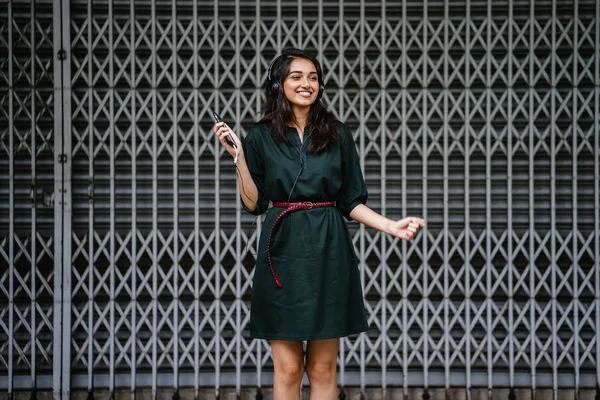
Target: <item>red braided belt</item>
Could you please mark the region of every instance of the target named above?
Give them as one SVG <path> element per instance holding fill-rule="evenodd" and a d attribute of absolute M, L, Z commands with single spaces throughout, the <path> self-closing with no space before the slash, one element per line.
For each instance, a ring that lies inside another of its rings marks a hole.
<path fill-rule="evenodd" d="M 275 270 L 271 256 L 271 240 L 274 234 L 277 225 L 283 216 L 290 212 L 301 210 L 310 210 L 314 208 L 330 207 L 335 205 L 335 202 L 312 202 L 309 201 L 305 202 L 273 202 L 273 207 L 281 207 L 285 209 L 279 213 L 275 219 L 272 225 L 269 236 L 267 246 L 267 252 L 268 260 L 272 273 L 277 285 L 281 288 L 282 284 Z"/>

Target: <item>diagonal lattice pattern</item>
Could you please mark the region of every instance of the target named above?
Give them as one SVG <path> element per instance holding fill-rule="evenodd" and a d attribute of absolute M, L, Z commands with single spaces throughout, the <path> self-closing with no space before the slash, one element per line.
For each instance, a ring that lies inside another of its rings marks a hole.
<path fill-rule="evenodd" d="M 53 158 L 54 154 L 54 103 L 52 21 L 53 4 L 41 1 L 34 7 L 28 3 L 5 3 L 0 6 L 0 102 L 0 199 L 1 209 L 0 216 L 0 369 L 2 375 L 8 376 L 8 388 L 36 386 L 39 375 L 52 374 L 53 349 L 54 245 L 52 194 L 54 190 Z"/>
<path fill-rule="evenodd" d="M 71 332 L 61 345 L 70 348 L 70 381 L 87 389 L 148 386 L 258 386 L 270 384 L 272 366 L 267 342 L 250 340 L 247 329 L 252 272 L 261 222 L 241 212 L 236 192 L 234 168 L 212 135 L 211 110 L 215 110 L 243 136 L 260 110 L 265 72 L 271 59 L 287 46 L 312 49 L 324 63 L 327 105 L 353 129 L 370 195 L 369 205 L 387 216 L 424 215 L 429 225 L 414 242 L 406 243 L 349 223 L 356 247 L 371 329 L 365 334 L 340 342 L 340 383 L 349 386 L 531 387 L 595 387 L 600 371 L 598 364 L 600 224 L 600 169 L 600 3 L 596 1 L 371 2 L 167 2 L 147 0 L 134 2 L 70 1 L 68 11 L 69 68 L 70 130 L 63 135 L 72 165 L 71 259 L 63 265 L 72 282 Z M 52 261 L 53 237 L 44 230 L 46 211 L 41 205 L 23 211 L 31 174 L 51 181 L 53 131 L 51 15 L 30 7 L 10 4 L 0 27 L 0 47 L 12 56 L 0 59 L 0 84 L 7 88 L 0 97 L 0 163 L 16 173 L 2 176 L 2 234 L 0 282 L 2 299 L 23 298 L 24 302 L 0 308 L 0 333 L 15 340 L 0 341 L 0 366 L 10 375 L 39 373 L 51 362 L 52 340 L 33 344 L 32 331 L 51 331 L 52 301 L 30 301 L 36 291 L 52 299 L 52 275 L 34 268 Z"/>

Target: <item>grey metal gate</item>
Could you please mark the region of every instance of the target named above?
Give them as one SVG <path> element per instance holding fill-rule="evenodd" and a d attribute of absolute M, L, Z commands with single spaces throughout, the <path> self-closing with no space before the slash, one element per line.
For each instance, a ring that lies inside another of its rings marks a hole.
<path fill-rule="evenodd" d="M 158 387 L 260 387 L 271 383 L 268 343 L 249 339 L 246 329 L 254 253 L 261 223 L 240 212 L 233 166 L 212 136 L 210 110 L 215 109 L 242 134 L 262 105 L 261 90 L 268 62 L 284 47 L 312 48 L 324 63 L 327 103 L 354 131 L 370 193 L 370 206 L 393 218 L 416 213 L 428 219 L 428 228 L 412 243 L 400 242 L 350 223 L 359 257 L 371 330 L 340 343 L 340 384 L 350 386 L 532 388 L 575 388 L 595 387 L 600 378 L 598 335 L 600 328 L 600 1 L 307 2 L 81 1 L 0 3 L 0 375 L 8 376 L 6 388 L 53 388 L 55 398 L 68 397 L 70 389 Z"/>
<path fill-rule="evenodd" d="M 56 292 L 56 265 L 62 265 L 62 234 L 60 230 L 62 214 L 60 206 L 53 207 L 56 201 L 55 190 L 62 185 L 62 168 L 57 165 L 61 136 L 54 133 L 63 131 L 55 112 L 61 108 L 56 102 L 56 93 L 60 94 L 60 87 L 55 87 L 56 61 L 54 55 L 54 13 L 52 2 L 38 2 L 35 7 L 25 2 L 1 2 L 0 7 L 0 237 L 0 375 L 9 379 L 1 379 L 3 389 L 11 393 L 15 387 L 52 387 L 53 364 L 62 360 L 54 354 L 57 320 L 63 313 L 55 308 Z"/>

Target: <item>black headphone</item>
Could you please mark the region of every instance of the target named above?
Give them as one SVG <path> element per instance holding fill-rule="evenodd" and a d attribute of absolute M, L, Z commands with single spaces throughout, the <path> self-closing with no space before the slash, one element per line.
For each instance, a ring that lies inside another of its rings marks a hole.
<path fill-rule="evenodd" d="M 273 59 L 269 65 L 268 69 L 267 78 L 271 85 L 270 90 L 275 93 L 276 93 L 280 90 L 281 86 L 280 82 L 272 78 L 272 70 L 274 65 L 281 57 L 286 56 L 290 56 L 300 58 L 303 56 L 299 55 L 291 54 L 285 51 Z M 317 101 L 322 97 L 325 87 L 322 70 L 320 65 L 314 65 L 317 69 L 319 88 L 319 92 L 317 96 Z"/>

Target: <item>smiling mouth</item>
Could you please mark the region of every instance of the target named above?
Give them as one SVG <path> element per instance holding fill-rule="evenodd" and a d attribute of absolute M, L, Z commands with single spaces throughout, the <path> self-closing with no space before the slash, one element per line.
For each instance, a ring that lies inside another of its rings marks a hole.
<path fill-rule="evenodd" d="M 310 97 L 312 94 L 312 92 L 306 91 L 301 91 L 297 92 L 297 94 L 303 97 Z"/>

